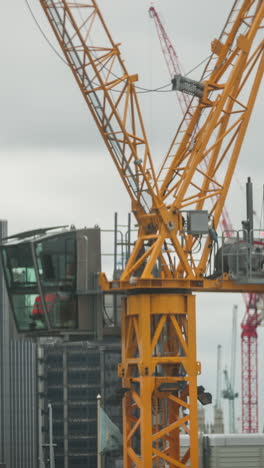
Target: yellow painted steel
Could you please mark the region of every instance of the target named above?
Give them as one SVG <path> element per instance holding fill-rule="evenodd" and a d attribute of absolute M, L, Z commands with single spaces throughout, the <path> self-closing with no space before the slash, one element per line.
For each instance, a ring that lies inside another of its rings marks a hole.
<path fill-rule="evenodd" d="M 123 421 L 124 425 L 124 467 L 165 467 L 167 462 L 172 466 L 185 467 L 190 466 L 194 467 L 198 466 L 198 447 L 197 398 L 197 375 L 200 371 L 200 367 L 196 360 L 196 347 L 195 298 L 192 294 L 140 294 L 129 295 L 123 300 L 122 317 L 122 362 L 119 368 L 119 374 L 123 380 L 123 386 L 129 390 L 126 394 L 123 405 L 124 409 Z M 190 450 L 180 454 L 180 433 L 187 434 L 190 439 Z M 140 447 L 138 440 L 138 431 L 140 431 Z"/>
<path fill-rule="evenodd" d="M 263 292 L 263 286 L 255 284 L 240 285 L 233 282 L 226 274 L 213 279 L 206 275 L 208 260 L 213 252 L 210 236 L 205 240 L 198 263 L 192 250 L 200 243 L 198 238 L 186 232 L 182 214 L 183 209 L 206 209 L 208 199 L 214 199 L 213 207 L 210 211 L 212 226 L 216 228 L 222 211 L 264 72 L 263 52 L 264 48 L 263 33 L 264 3 L 259 0 L 235 0 L 221 36 L 212 42 L 212 55 L 206 66 L 202 79 L 205 89 L 203 97 L 192 101 L 192 112 L 188 110 L 157 175 L 154 169 L 135 86 L 137 75 L 129 75 L 121 57 L 119 46 L 113 40 L 95 0 L 72 2 L 68 0 L 39 0 L 86 102 L 129 194 L 139 229 L 138 238 L 120 281 L 108 282 L 103 274 L 99 282 L 104 290 L 122 291 L 127 294 L 123 301 L 122 318 L 122 362 L 119 368 L 119 374 L 128 390 L 123 400 L 124 468 L 198 467 L 197 382 L 200 365 L 196 360 L 195 300 L 192 291 Z M 180 434 L 188 434 L 190 447 L 183 453 Z"/>

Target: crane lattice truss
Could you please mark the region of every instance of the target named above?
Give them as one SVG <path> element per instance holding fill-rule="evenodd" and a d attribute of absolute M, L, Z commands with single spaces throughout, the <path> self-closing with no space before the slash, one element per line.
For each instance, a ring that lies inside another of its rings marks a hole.
<path fill-rule="evenodd" d="M 205 278 L 212 247 L 210 236 L 205 241 L 199 260 L 195 258 L 194 251 L 199 243 L 196 236 L 187 233 L 182 222 L 182 210 L 203 210 L 212 197 L 215 201 L 209 211 L 216 228 L 222 211 L 239 153 L 262 78 L 264 65 L 263 51 L 264 43 L 258 38 L 264 15 L 264 3 L 257 0 L 236 1 L 220 38 L 213 42 L 211 56 L 202 79 L 203 96 L 192 100 L 192 112 L 186 114 L 159 172 L 155 172 L 136 92 L 137 75 L 130 75 L 123 62 L 118 45 L 113 41 L 96 1 L 39 0 L 42 6 L 126 188 L 132 203 L 132 208 L 139 226 L 138 239 L 119 282 L 110 283 L 101 275 L 101 285 L 106 289 L 116 289 L 127 293 L 123 301 L 122 324 L 122 362 L 118 370 L 125 387 L 129 389 L 123 400 L 124 467 L 198 467 L 197 376 L 200 372 L 200 365 L 196 360 L 195 298 L 191 292 L 197 288 L 212 290 L 242 290 L 227 278 L 219 282 Z M 191 447 L 182 454 L 179 433 L 188 434 Z M 206 157 L 208 162 L 205 170 L 202 164 Z M 252 285 L 247 288 L 254 291 L 257 285 Z"/>
<path fill-rule="evenodd" d="M 258 432 L 258 379 L 258 340 L 257 327 L 260 325 L 261 321 L 258 313 L 257 304 L 259 296 L 255 293 L 248 294 L 245 294 L 246 311 L 241 324 L 241 392 L 242 414 L 242 433 L 254 433 Z"/>
<path fill-rule="evenodd" d="M 258 358 L 257 343 L 258 338 L 256 330 L 259 322 L 256 318 L 258 316 L 256 303 L 258 295 L 252 293 L 243 295 L 246 307 L 246 313 L 241 324 L 242 331 L 241 336 L 241 353 L 242 357 L 241 362 L 242 404 L 242 432 L 249 433 L 258 431 L 258 369 L 257 362 Z M 163 25 L 159 13 L 152 5 L 149 9 L 150 17 L 154 19 L 155 24 L 161 47 L 170 77 L 173 79 L 175 75 L 184 75 L 180 61 L 173 45 Z M 234 230 L 227 208 L 224 205 L 220 221 L 220 225 L 223 231 L 226 231 L 227 235 L 231 237 Z M 191 105 L 191 96 L 177 92 L 177 99 L 183 115 L 187 113 L 192 114 Z M 204 164 L 205 169 L 208 161 L 205 157 Z M 252 315 L 252 304 L 253 306 L 253 318 Z M 210 203 L 214 203 L 213 198 Z"/>

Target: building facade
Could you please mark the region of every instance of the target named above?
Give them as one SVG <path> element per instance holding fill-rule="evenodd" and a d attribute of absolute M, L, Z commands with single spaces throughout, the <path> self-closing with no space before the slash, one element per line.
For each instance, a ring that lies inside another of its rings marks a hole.
<path fill-rule="evenodd" d="M 51 403 L 53 411 L 53 435 L 55 464 L 56 468 L 97 468 L 97 395 L 100 394 L 110 417 L 115 423 L 121 427 L 121 405 L 107 405 L 108 400 L 120 386 L 120 380 L 117 376 L 117 365 L 120 361 L 120 343 L 114 340 L 98 345 L 94 345 L 88 342 L 64 343 L 59 343 L 44 345 L 44 360 L 46 387 L 45 396 L 46 404 Z M 46 420 L 45 428 L 48 433 L 48 421 Z"/>

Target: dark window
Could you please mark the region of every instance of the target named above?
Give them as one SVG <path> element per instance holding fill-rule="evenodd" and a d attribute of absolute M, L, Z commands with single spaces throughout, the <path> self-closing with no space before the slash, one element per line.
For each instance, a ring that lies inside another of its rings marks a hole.
<path fill-rule="evenodd" d="M 43 289 L 53 290 L 53 289 L 64 291 L 75 291 L 76 287 L 76 234 L 74 232 L 63 235 L 55 236 L 36 243 L 35 248 L 39 274 Z"/>
<path fill-rule="evenodd" d="M 96 419 L 97 415 L 97 409 L 96 405 L 88 405 L 85 401 L 85 405 L 73 406 L 69 405 L 69 420 L 84 419 Z"/>
<path fill-rule="evenodd" d="M 14 290 L 21 290 L 21 288 L 25 288 L 36 287 L 37 284 L 31 248 L 31 243 L 22 243 L 17 245 L 13 245 L 6 247 L 2 248 L 2 253 L 4 269 L 5 274 L 8 287 Z"/>
<path fill-rule="evenodd" d="M 76 328 L 78 320 L 77 319 L 77 297 L 71 293 L 67 292 L 58 291 L 54 292 L 47 292 L 44 294 L 44 298 L 49 319 L 53 328 Z"/>
<path fill-rule="evenodd" d="M 10 301 L 18 330 L 22 331 L 47 330 L 47 325 L 44 314 L 46 310 L 51 328 L 60 329 L 76 329 L 78 325 L 78 303 L 76 293 L 76 233 L 73 231 L 45 238 L 40 241 L 26 242 L 4 246 L 1 248 L 5 277 Z"/>
<path fill-rule="evenodd" d="M 16 323 L 19 331 L 30 331 L 47 329 L 44 316 L 39 314 L 34 313 L 35 306 L 35 302 L 38 296 L 37 294 L 14 294 L 10 293 L 10 297 L 13 308 Z"/>

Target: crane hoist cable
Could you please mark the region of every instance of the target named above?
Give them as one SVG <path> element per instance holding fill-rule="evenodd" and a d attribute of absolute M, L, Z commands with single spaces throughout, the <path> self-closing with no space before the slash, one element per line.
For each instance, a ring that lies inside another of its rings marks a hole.
<path fill-rule="evenodd" d="M 36 17 L 30 5 L 28 0 L 25 0 L 26 5 L 37 27 L 44 38 L 48 44 L 54 52 L 64 64 L 68 67 L 68 63 L 53 45 L 44 31 Z M 133 86 L 138 90 L 138 94 L 142 94 L 156 92 L 172 92 L 171 82 L 169 83 L 152 89 L 136 85 Z M 187 76 L 197 69 L 206 62 L 212 54 L 204 59 L 188 72 L 183 76 Z M 116 78 L 120 78 L 110 71 L 111 74 Z M 113 91 L 119 93 L 121 91 L 116 90 L 111 90 Z M 168 87 L 171 88 L 170 90 L 163 90 Z M 106 71 L 109 71 L 105 66 Z M 93 84 L 98 85 L 98 82 Z"/>

